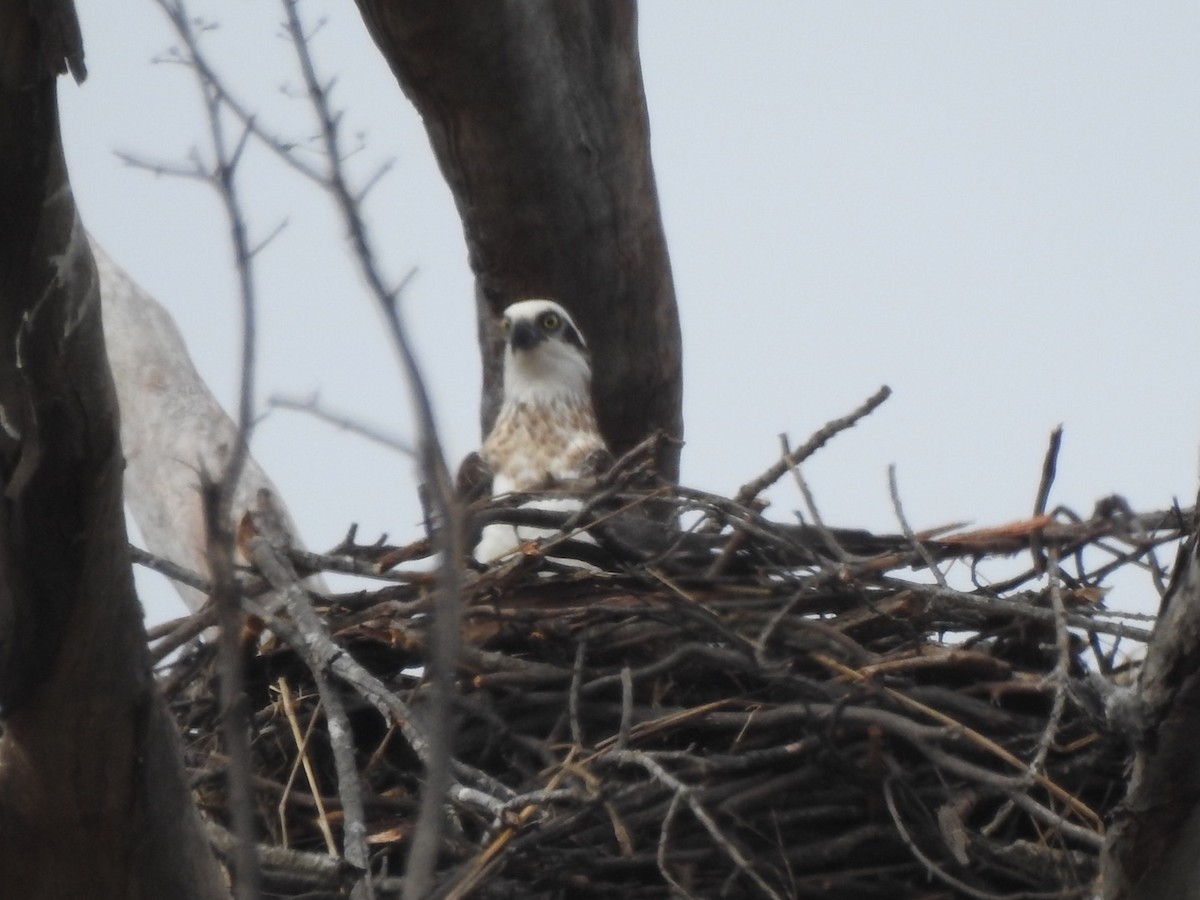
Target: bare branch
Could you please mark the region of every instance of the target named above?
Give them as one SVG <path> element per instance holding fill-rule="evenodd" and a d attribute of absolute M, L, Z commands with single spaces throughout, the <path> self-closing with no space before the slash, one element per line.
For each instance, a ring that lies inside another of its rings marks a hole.
<path fill-rule="evenodd" d="M 766 489 L 776 482 L 792 468 L 809 457 L 837 434 L 853 426 L 880 406 L 891 395 L 891 388 L 884 386 L 850 414 L 830 421 L 816 432 L 802 445 L 791 453 L 784 456 L 761 475 L 744 485 L 734 497 L 734 502 L 743 506 L 747 505 Z"/>
<path fill-rule="evenodd" d="M 439 574 L 442 601 L 434 613 L 434 634 L 428 666 L 434 687 L 430 735 L 433 751 L 427 759 L 426 777 L 419 817 L 410 853 L 403 896 L 408 900 L 423 898 L 431 887 L 444 816 L 444 797 L 450 784 L 451 708 L 454 691 L 454 674 L 459 653 L 460 564 L 465 554 L 463 517 L 443 453 L 427 388 L 400 316 L 397 294 L 387 289 L 356 197 L 362 193 L 351 188 L 343 170 L 339 128 L 340 114 L 333 112 L 328 99 L 331 82 L 323 83 L 316 70 L 295 0 L 283 0 L 287 27 L 325 149 L 326 187 L 341 214 L 361 273 L 386 322 L 408 384 L 417 421 L 418 455 L 422 475 L 441 526 L 438 536 L 441 554 Z"/>
<path fill-rule="evenodd" d="M 685 804 L 707 831 L 715 843 L 755 885 L 764 896 L 777 900 L 782 900 L 782 896 L 768 884 L 742 852 L 723 834 L 715 821 L 697 800 L 693 792 L 682 782 L 672 775 L 649 755 L 639 751 L 618 751 L 610 752 L 609 756 L 616 764 L 635 765 L 643 768 Z"/>
<path fill-rule="evenodd" d="M 949 584 L 927 548 L 916 536 L 905 515 L 899 493 L 895 465 L 891 464 L 888 468 L 889 489 L 894 511 L 903 533 L 914 549 L 924 561 L 940 587 L 949 590 Z"/>
<path fill-rule="evenodd" d="M 330 409 L 321 404 L 318 395 L 314 393 L 305 399 L 286 395 L 272 395 L 268 400 L 268 405 L 274 408 L 281 408 L 305 413 L 338 428 L 366 438 L 371 441 L 407 456 L 416 456 L 416 451 L 408 442 L 386 433 L 375 426 Z"/>

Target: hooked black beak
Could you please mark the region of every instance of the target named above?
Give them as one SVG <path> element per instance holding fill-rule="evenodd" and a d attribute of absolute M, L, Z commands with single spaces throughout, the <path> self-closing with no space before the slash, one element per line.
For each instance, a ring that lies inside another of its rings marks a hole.
<path fill-rule="evenodd" d="M 545 334 L 532 323 L 525 321 L 518 321 L 513 324 L 509 336 L 509 343 L 515 352 L 531 349 L 545 339 Z"/>

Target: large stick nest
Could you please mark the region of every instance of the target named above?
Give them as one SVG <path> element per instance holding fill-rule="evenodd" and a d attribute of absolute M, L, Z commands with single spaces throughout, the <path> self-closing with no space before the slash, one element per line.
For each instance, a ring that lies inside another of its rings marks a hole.
<path fill-rule="evenodd" d="M 619 467 L 583 513 L 567 518 L 494 501 L 477 510 L 477 521 L 511 519 L 592 528 L 596 545 L 559 539 L 528 543 L 519 558 L 484 571 L 465 569 L 451 770 L 434 896 L 490 897 L 1084 897 L 1095 880 L 1106 818 L 1122 796 L 1129 746 L 1106 721 L 1105 703 L 1131 677 L 1129 659 L 1150 636 L 1145 622 L 1106 609 L 1105 591 L 1115 578 L 1154 598 L 1167 581 L 1154 550 L 1183 536 L 1191 517 L 1178 509 L 1139 515 L 1110 499 L 1088 519 L 1042 512 L 1052 466 L 1049 457 L 1036 516 L 1003 527 L 936 534 L 877 535 L 769 520 L 755 497 L 799 452 L 731 499 L 647 482 L 635 464 Z M 440 597 L 426 539 L 404 548 L 356 545 L 351 538 L 328 555 L 290 554 L 297 568 L 368 572 L 386 583 L 376 589 L 310 600 L 270 566 L 248 574 L 243 588 L 252 617 L 242 638 L 252 735 L 252 776 L 265 886 L 272 896 L 342 896 L 360 880 L 345 824 L 362 819 L 376 897 L 398 896 L 429 758 L 431 685 L 422 677 Z M 193 639 L 160 676 L 183 733 L 197 797 L 220 852 L 231 853 L 226 754 L 220 731 L 219 674 L 212 645 Z M 160 657 L 213 619 L 203 613 L 156 631 Z M 613 523 L 633 515 L 659 539 L 629 540 Z M 577 554 L 601 568 L 586 571 L 553 562 Z M 1004 580 L 981 574 L 1003 560 Z M 350 733 L 328 725 L 343 714 Z"/>

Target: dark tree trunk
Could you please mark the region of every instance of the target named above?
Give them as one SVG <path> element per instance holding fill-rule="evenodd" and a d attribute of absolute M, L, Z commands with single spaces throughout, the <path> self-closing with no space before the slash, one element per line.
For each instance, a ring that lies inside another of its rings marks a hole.
<path fill-rule="evenodd" d="M 1171 586 L 1163 602 L 1137 685 L 1115 708 L 1118 723 L 1134 732 L 1137 749 L 1127 794 L 1111 826 L 1105 846 L 1103 873 L 1105 900 L 1200 900 L 1200 544 L 1194 536 L 1181 550 Z"/>
<path fill-rule="evenodd" d="M 495 323 L 501 310 L 515 300 L 542 296 L 564 303 L 585 332 L 594 356 L 594 392 L 601 429 L 615 453 L 623 452 L 657 429 L 681 438 L 681 346 L 677 311 L 650 156 L 648 119 L 637 49 L 635 4 L 630 0 L 558 3 L 553 0 L 358 0 L 364 19 L 402 86 L 420 112 L 462 218 L 477 287 L 480 339 L 484 362 L 483 427 L 488 430 L 499 405 L 502 341 Z M 678 477 L 678 445 L 665 447 L 660 462 L 664 476 Z"/>
<path fill-rule="evenodd" d="M 186 786 L 176 730 L 154 685 L 128 557 L 121 497 L 121 458 L 115 397 L 105 357 L 95 268 L 69 188 L 60 140 L 54 82 L 65 61 L 82 74 L 82 51 L 71 3 L 0 0 L 0 556 L 0 701 L 4 715 L 0 754 L 0 895 L 17 898 L 184 898 L 196 900 L 227 896 Z"/>

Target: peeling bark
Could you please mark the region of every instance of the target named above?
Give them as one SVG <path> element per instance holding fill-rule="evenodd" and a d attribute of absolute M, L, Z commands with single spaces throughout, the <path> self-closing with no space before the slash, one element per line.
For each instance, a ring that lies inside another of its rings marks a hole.
<path fill-rule="evenodd" d="M 548 0 L 493 0 L 485 5 L 464 0 L 358 0 L 364 19 L 401 85 L 423 117 L 435 153 L 457 203 L 474 272 L 484 373 L 482 424 L 486 434 L 499 407 L 503 343 L 496 324 L 502 308 L 517 300 L 544 296 L 562 302 L 584 331 L 594 356 L 594 391 L 600 428 L 611 448 L 619 455 L 657 430 L 682 438 L 681 341 L 672 280 L 651 163 L 648 119 L 637 48 L 635 3 L 627 0 L 567 4 Z M 679 445 L 664 441 L 659 462 L 664 476 L 678 476 Z"/>
<path fill-rule="evenodd" d="M 153 682 L 126 546 L 121 497 L 121 460 L 115 395 L 105 359 L 96 271 L 70 190 L 59 135 L 54 75 L 68 63 L 82 74 L 82 51 L 70 3 L 46 3 L 36 19 L 25 0 L 0 0 L 0 341 L 0 699 L 5 723 L 0 745 L 0 885 L 5 896 L 28 898 L 180 898 L 206 900 L 226 895 L 185 782 L 175 727 Z M 38 26 L 53 8 L 52 34 Z"/>

